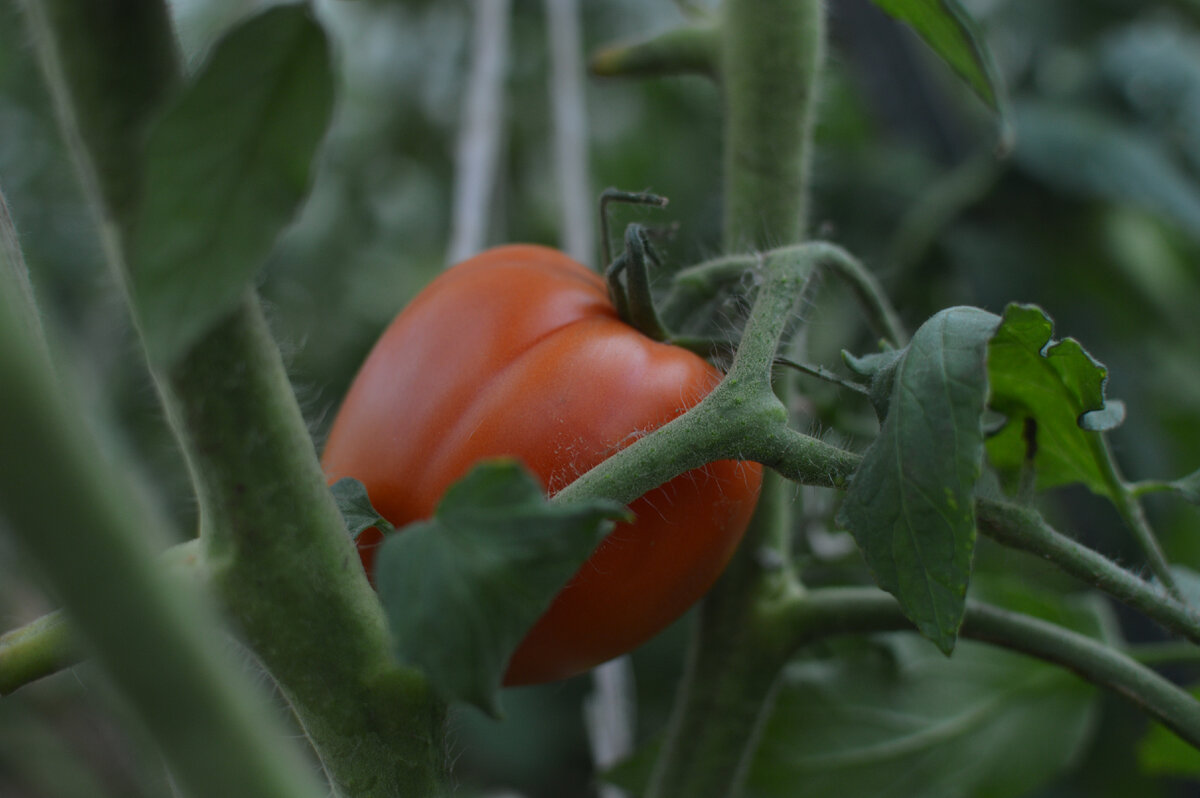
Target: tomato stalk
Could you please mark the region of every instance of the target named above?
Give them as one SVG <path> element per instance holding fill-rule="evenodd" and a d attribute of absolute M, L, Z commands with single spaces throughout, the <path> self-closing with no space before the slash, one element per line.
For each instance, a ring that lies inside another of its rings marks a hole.
<path fill-rule="evenodd" d="M 739 791 L 784 658 L 782 649 L 757 619 L 766 594 L 802 590 L 790 569 L 793 488 L 778 474 L 767 472 L 764 479 L 758 512 L 736 557 L 703 604 L 668 736 L 651 781 L 650 796 L 727 796 Z M 825 42 L 824 8 L 821 0 L 725 0 L 720 11 L 718 61 L 726 112 L 724 186 L 724 245 L 729 254 L 799 243 L 805 236 L 811 136 Z M 764 561 L 785 564 L 782 571 L 763 570 Z M 781 403 L 788 406 L 784 381 L 778 387 Z M 769 559 L 759 556 L 764 547 L 774 553 Z"/>
<path fill-rule="evenodd" d="M 442 788 L 444 706 L 433 698 L 423 676 L 394 666 L 384 614 L 360 569 L 345 567 L 357 558 L 329 492 L 282 363 L 252 291 L 242 303 L 175 365 L 154 375 L 192 470 L 200 502 L 203 547 L 213 586 L 249 645 L 281 684 L 338 793 L 359 796 L 433 795 Z M 173 90 L 180 74 L 167 9 L 159 0 L 27 2 L 29 27 L 88 198 L 99 216 L 106 257 L 118 281 L 125 284 L 133 223 L 139 212 L 145 129 L 162 100 Z M 240 763 L 269 772 L 279 763 L 229 731 L 215 729 L 203 737 L 216 745 L 207 767 L 214 773 L 238 773 Z M 250 793 L 304 795 L 305 768 L 289 763 L 273 789 L 247 777 Z M 127 682 L 135 697 L 152 696 L 149 680 Z M 241 717 L 230 728 L 262 729 Z M 113 615 L 135 625 L 137 616 Z M 207 791 L 235 796 L 236 789 Z M 162 598 L 146 594 L 152 608 Z M 194 693 L 183 685 L 180 696 Z"/>

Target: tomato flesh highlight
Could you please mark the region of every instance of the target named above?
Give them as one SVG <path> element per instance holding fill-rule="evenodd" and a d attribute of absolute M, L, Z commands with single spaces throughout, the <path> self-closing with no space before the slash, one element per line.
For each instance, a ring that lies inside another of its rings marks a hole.
<path fill-rule="evenodd" d="M 553 249 L 515 244 L 490 250 L 445 271 L 396 317 L 365 361 L 333 423 L 322 461 L 329 481 L 351 476 L 364 483 L 374 507 L 396 527 L 430 517 L 445 490 L 480 460 L 504 455 L 518 458 L 552 494 L 630 442 L 688 410 L 719 382 L 720 372 L 691 352 L 649 339 L 619 319 L 599 276 Z M 632 503 L 635 521 L 617 525 L 533 627 L 510 660 L 504 683 L 512 685 L 552 681 L 576 674 L 637 647 L 684 613 L 716 581 L 749 524 L 761 481 L 761 467 L 755 463 L 720 461 L 681 475 Z M 372 528 L 359 538 L 359 552 L 369 575 L 381 535 Z"/>

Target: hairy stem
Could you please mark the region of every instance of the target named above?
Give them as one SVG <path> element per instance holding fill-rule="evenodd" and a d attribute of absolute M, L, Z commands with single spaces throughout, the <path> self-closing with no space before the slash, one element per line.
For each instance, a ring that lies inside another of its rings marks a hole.
<path fill-rule="evenodd" d="M 767 471 L 754 520 L 731 564 L 703 602 L 668 735 L 651 779 L 648 796 L 727 796 L 739 793 L 782 663 L 776 641 L 758 622 L 760 609 L 768 598 L 801 590 L 789 566 L 794 490 L 780 474 Z M 811 134 L 816 112 L 816 97 L 825 44 L 824 4 L 819 0 L 724 0 L 719 17 L 719 71 L 726 111 L 724 182 L 724 247 L 727 255 L 799 244 L 805 238 Z M 756 314 L 782 315 L 782 308 L 768 290 L 777 273 L 768 263 L 764 283 L 726 384 L 740 378 L 739 370 L 751 362 L 769 374 L 780 338 L 793 320 L 791 304 L 774 339 L 754 334 Z M 777 402 L 786 428 L 788 399 L 785 381 L 779 381 Z"/>
<path fill-rule="evenodd" d="M 172 420 L 182 439 L 201 503 L 201 535 L 212 582 L 246 638 L 287 695 L 338 790 L 354 796 L 421 796 L 438 794 L 444 774 L 443 707 L 420 674 L 394 666 L 386 620 L 328 489 L 275 344 L 252 294 L 240 308 L 201 342 L 165 379 Z"/>
<path fill-rule="evenodd" d="M 154 739 L 179 783 L 189 795 L 300 798 L 325 794 L 264 703 L 229 658 L 215 614 L 192 585 L 174 583 L 160 567 L 153 552 L 154 541 L 164 539 L 165 522 L 129 478 L 130 471 L 99 446 L 75 391 L 62 383 L 42 349 L 28 341 L 29 332 L 12 311 L 11 298 L 0 297 L 0 412 L 8 422 L 0 425 L 0 515 L 76 626 L 82 646 L 93 654 Z M 65 629 L 49 620 L 17 640 L 17 677 L 58 664 Z"/>
<path fill-rule="evenodd" d="M 420 675 L 394 666 L 384 613 L 367 582 L 324 479 L 311 440 L 256 299 L 251 293 L 168 372 L 154 375 L 187 457 L 199 497 L 205 562 L 212 585 L 247 643 L 279 682 L 314 745 L 337 792 L 360 796 L 415 796 L 440 794 L 445 766 L 442 744 L 444 710 Z M 27 17 L 60 118 L 90 200 L 97 210 L 108 259 L 119 281 L 128 278 L 128 239 L 139 215 L 143 144 L 147 122 L 179 76 L 167 12 L 161 0 L 50 0 L 27 3 Z M 222 771 L 227 757 L 209 756 L 207 770 Z M 204 740 L 225 740 L 216 728 Z M 92 634 L 88 624 L 80 624 L 80 636 Z M 253 747 L 230 755 L 254 756 Z M 188 695 L 185 681 L 176 689 Z"/>
<path fill-rule="evenodd" d="M 980 530 L 1002 544 L 1045 557 L 1069 574 L 1108 593 L 1193 642 L 1200 643 L 1200 616 L 1171 596 L 1162 588 L 1149 583 L 1119 566 L 1107 558 L 1060 533 L 1052 527 L 1034 510 L 1007 503 L 981 499 L 976 501 L 976 514 Z"/>
<path fill-rule="evenodd" d="M 1151 570 L 1166 589 L 1176 598 L 1182 600 L 1182 595 L 1168 561 L 1150 525 L 1134 488 L 1127 483 L 1120 473 L 1113 452 L 1106 436 L 1102 434 L 1089 435 L 1090 443 L 1103 470 L 1103 474 L 1119 513 L 1132 533 L 1146 557 Z"/>

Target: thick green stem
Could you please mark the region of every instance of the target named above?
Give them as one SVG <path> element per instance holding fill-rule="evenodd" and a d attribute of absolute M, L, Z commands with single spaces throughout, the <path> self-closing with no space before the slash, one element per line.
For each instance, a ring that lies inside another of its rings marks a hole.
<path fill-rule="evenodd" d="M 58 380 L 44 350 L 29 341 L 30 331 L 18 319 L 9 296 L 0 297 L 0 414 L 7 422 L 0 425 L 0 518 L 23 547 L 75 624 L 85 650 L 91 651 L 154 739 L 183 791 L 190 795 L 298 798 L 325 794 L 264 704 L 229 657 L 214 613 L 190 583 L 176 584 L 161 568 L 152 549 L 164 536 L 165 523 L 129 480 L 129 471 L 98 446 L 74 391 Z M 50 643 L 40 647 L 20 646 L 30 657 L 17 667 L 43 671 L 64 638 L 62 624 L 47 623 L 38 630 Z"/>
<path fill-rule="evenodd" d="M 167 377 L 172 421 L 181 436 L 197 488 L 201 510 L 201 537 L 212 582 L 251 646 L 280 683 L 339 791 L 351 796 L 422 796 L 439 794 L 446 764 L 442 743 L 444 709 L 420 674 L 394 666 L 386 621 L 325 481 L 276 347 L 253 295 L 198 345 Z"/>
<path fill-rule="evenodd" d="M 703 603 L 668 736 L 652 777 L 649 796 L 729 796 L 739 792 L 783 660 L 774 639 L 759 624 L 761 608 L 768 599 L 801 589 L 791 574 L 789 561 L 793 487 L 776 472 L 767 471 L 754 520 L 730 566 Z M 720 16 L 720 76 L 726 108 L 724 245 L 728 254 L 767 250 L 800 243 L 805 237 L 808 169 L 819 72 L 824 56 L 824 9 L 821 0 L 724 0 Z M 769 343 L 752 339 L 750 323 L 727 382 L 738 378 L 739 364 L 765 359 L 769 375 L 779 337 Z M 788 404 L 781 380 L 779 398 L 781 408 Z M 760 296 L 754 314 L 765 304 Z"/>
<path fill-rule="evenodd" d="M 420 675 L 394 666 L 386 622 L 327 488 L 308 431 L 255 298 L 251 294 L 167 374 L 155 375 L 186 453 L 199 495 L 205 559 L 213 585 L 249 645 L 280 683 L 314 745 L 337 792 L 357 796 L 416 796 L 440 794 L 445 764 L 442 746 L 444 710 Z M 167 12 L 161 0 L 49 0 L 27 3 L 27 17 L 61 121 L 89 197 L 97 210 L 108 259 L 119 281 L 126 280 L 129 236 L 139 214 L 144 133 L 155 108 L 180 75 Z"/>
<path fill-rule="evenodd" d="M 726 111 L 725 194 L 725 249 L 731 253 L 768 249 L 799 242 L 805 238 L 810 142 L 815 115 L 818 75 L 824 56 L 825 25 L 823 3 L 818 0 L 725 0 L 721 15 L 720 77 L 724 90 Z"/>
<path fill-rule="evenodd" d="M 1063 666 L 1089 681 L 1117 692 L 1169 728 L 1194 747 L 1200 748 L 1200 702 L 1135 660 L 1101 642 L 1039 619 L 969 600 L 961 633 L 966 638 L 984 641 Z M 777 622 L 790 630 L 789 639 L 799 646 L 837 635 L 890 631 L 912 628 L 892 596 L 872 588 L 832 588 L 812 591 L 777 607 Z"/>

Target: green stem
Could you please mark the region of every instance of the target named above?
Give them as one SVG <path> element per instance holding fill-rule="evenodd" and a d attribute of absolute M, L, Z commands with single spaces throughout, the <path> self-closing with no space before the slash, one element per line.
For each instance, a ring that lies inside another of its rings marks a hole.
<path fill-rule="evenodd" d="M 1200 618 L 1189 608 L 1169 595 L 1160 587 L 1151 584 L 1117 565 L 1102 555 L 1055 531 L 1035 510 L 1007 503 L 980 499 L 976 503 L 977 521 L 981 530 L 1000 543 L 1045 557 L 1066 572 L 1106 592 L 1195 643 L 1200 643 Z"/>
<path fill-rule="evenodd" d="M 1164 641 L 1164 642 L 1129 645 L 1125 647 L 1125 654 L 1144 665 L 1160 667 L 1170 665 L 1200 665 L 1200 645 L 1185 641 Z"/>
<path fill-rule="evenodd" d="M 1063 666 L 1089 681 L 1122 695 L 1195 747 L 1200 748 L 1200 703 L 1170 682 L 1124 654 L 1096 640 L 1036 618 L 969 600 L 961 633 L 966 638 L 987 642 Z M 789 630 L 792 642 L 799 647 L 833 636 L 910 629 L 912 625 L 891 596 L 873 588 L 832 588 L 815 590 L 784 603 L 777 608 L 777 622 Z"/>
<path fill-rule="evenodd" d="M 1096 461 L 1100 463 L 1106 484 L 1120 514 L 1141 548 L 1153 573 L 1173 596 L 1182 600 L 1182 594 L 1166 557 L 1149 523 L 1135 489 L 1124 480 L 1116 463 L 1114 455 L 1106 435 L 1098 433 L 1088 436 Z"/>
<path fill-rule="evenodd" d="M 589 64 L 590 71 L 597 76 L 649 77 L 688 74 L 697 74 L 718 80 L 718 37 L 715 29 L 709 25 L 674 29 L 647 41 L 606 47 L 593 54 Z"/>
<path fill-rule="evenodd" d="M 423 796 L 439 794 L 446 764 L 442 743 L 445 709 L 421 674 L 394 666 L 388 627 L 380 605 L 363 572 L 341 516 L 329 492 L 281 360 L 255 297 L 249 295 L 236 313 L 201 341 L 165 379 L 172 420 L 183 442 L 201 503 L 201 538 L 212 583 L 250 645 L 279 682 L 338 790 L 353 796 Z"/>
<path fill-rule="evenodd" d="M 720 71 L 726 105 L 725 202 L 725 250 L 730 253 L 769 249 L 802 241 L 805 237 L 811 135 L 816 115 L 818 76 L 824 57 L 825 25 L 823 3 L 813 0 L 726 0 L 722 6 L 720 37 Z"/>
<path fill-rule="evenodd" d="M 0 299 L 0 415 L 9 421 L 0 425 L 0 514 L 78 629 L 81 643 L 92 653 L 153 737 L 184 792 L 193 795 L 295 798 L 324 795 L 294 746 L 271 719 L 270 712 L 229 656 L 215 615 L 193 586 L 168 578 L 153 553 L 153 541 L 162 537 L 166 525 L 128 478 L 129 471 L 100 448 L 87 424 L 88 412 L 75 401 L 79 394 L 60 382 L 43 350 L 28 341 L 29 332 L 11 310 L 11 296 Z M 44 670 L 56 646 L 31 647 L 26 637 L 23 668 Z M 48 621 L 37 632 L 61 643 L 64 629 Z"/>
<path fill-rule="evenodd" d="M 739 791 L 782 665 L 780 650 L 758 621 L 761 606 L 772 598 L 802 589 L 789 568 L 794 488 L 776 472 L 765 473 L 758 508 L 741 546 L 719 582 L 704 600 L 664 748 L 655 767 L 648 796 L 731 796 Z M 825 34 L 824 7 L 821 0 L 724 0 L 720 15 L 720 76 L 726 109 L 724 183 L 724 250 L 729 255 L 799 244 L 805 238 L 811 134 L 815 118 L 818 75 L 823 61 Z M 736 390 L 741 368 L 754 363 L 753 374 L 770 374 L 779 339 L 793 320 L 794 304 L 783 309 L 769 291 L 778 271 L 767 264 L 764 282 L 725 385 Z M 762 310 L 783 323 L 771 341 L 753 334 L 755 318 Z M 777 385 L 778 430 L 786 429 L 788 397 L 783 379 Z"/>
<path fill-rule="evenodd" d="M 63 611 L 57 610 L 0 636 L 0 696 L 8 694 L 20 687 L 74 665 L 83 659 L 84 654 L 78 643 L 78 636 Z M 168 549 L 160 558 L 171 576 L 180 576 L 198 584 L 206 582 L 199 541 L 194 539 Z"/>
<path fill-rule="evenodd" d="M 445 761 L 442 748 L 444 709 L 420 675 L 394 666 L 384 613 L 368 584 L 323 477 L 312 442 L 256 299 L 251 294 L 176 366 L 155 376 L 191 468 L 200 502 L 202 539 L 212 584 L 250 647 L 278 680 L 315 747 L 337 792 L 360 796 L 421 796 L 441 793 Z M 168 15 L 161 0 L 27 0 L 27 17 L 61 121 L 90 199 L 97 210 L 108 259 L 119 281 L 126 280 L 128 241 L 139 211 L 145 125 L 179 76 Z"/>

